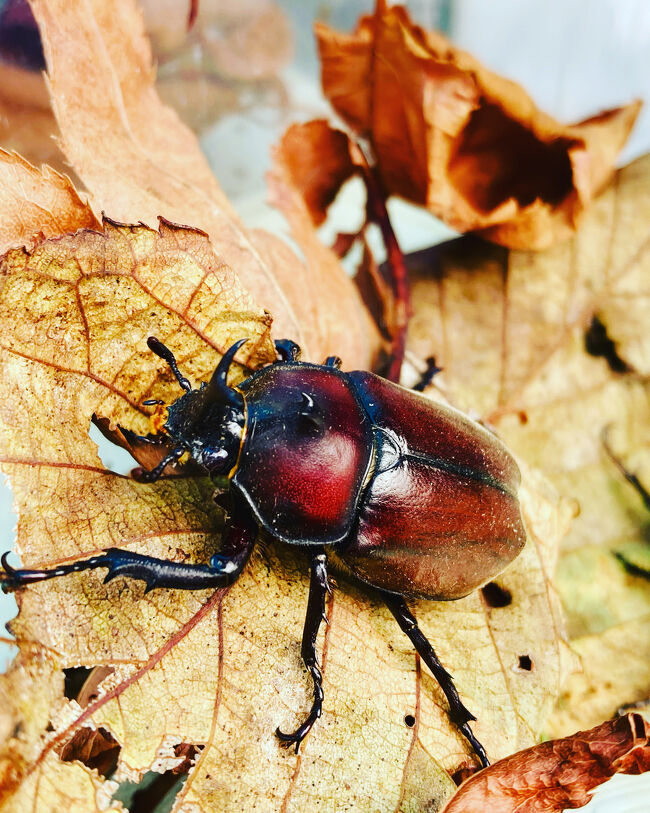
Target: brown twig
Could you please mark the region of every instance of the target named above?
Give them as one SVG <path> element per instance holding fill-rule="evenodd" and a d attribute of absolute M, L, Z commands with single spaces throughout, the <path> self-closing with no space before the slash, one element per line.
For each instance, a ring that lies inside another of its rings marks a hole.
<path fill-rule="evenodd" d="M 406 346 L 406 339 L 409 320 L 411 313 L 410 294 L 407 271 L 403 254 L 400 248 L 387 211 L 383 190 L 374 170 L 366 163 L 363 169 L 363 177 L 367 191 L 367 220 L 376 224 L 380 229 L 387 254 L 387 264 L 390 269 L 387 282 L 391 285 L 394 300 L 392 324 L 388 326 L 392 340 L 391 349 L 391 359 L 385 377 L 392 381 L 399 382 Z"/>

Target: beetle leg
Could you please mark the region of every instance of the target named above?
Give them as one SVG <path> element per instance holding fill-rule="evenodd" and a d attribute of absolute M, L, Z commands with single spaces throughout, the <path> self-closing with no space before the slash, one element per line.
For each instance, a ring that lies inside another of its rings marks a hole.
<path fill-rule="evenodd" d="M 426 367 L 419 381 L 411 388 L 415 391 L 422 392 L 431 384 L 436 374 L 442 371 L 443 368 L 437 366 L 435 357 L 431 356 L 426 359 Z"/>
<path fill-rule="evenodd" d="M 128 442 L 133 445 L 137 442 L 149 445 L 163 445 L 169 442 L 168 436 L 161 434 L 155 434 L 139 435 L 125 427 L 120 427 L 120 430 Z"/>
<path fill-rule="evenodd" d="M 230 520 L 225 530 L 221 552 L 211 557 L 209 564 L 185 564 L 156 558 L 117 548 L 109 548 L 99 555 L 49 569 L 32 570 L 24 569 L 18 570 L 8 565 L 6 552 L 1 558 L 0 585 L 5 593 L 28 584 L 47 580 L 75 572 L 100 568 L 107 568 L 104 584 L 121 575 L 146 582 L 146 592 L 159 587 L 196 590 L 214 587 L 225 587 L 237 579 L 248 559 L 256 537 L 257 527 L 248 512 L 240 510 L 239 515 Z"/>
<path fill-rule="evenodd" d="M 132 468 L 131 475 L 135 481 L 142 483 L 152 483 L 159 479 L 168 465 L 176 463 L 185 452 L 184 448 L 177 447 L 158 463 L 154 469 L 150 470 L 146 470 L 141 467 Z"/>
<path fill-rule="evenodd" d="M 288 339 L 284 339 L 280 340 L 275 340 L 274 344 L 277 354 L 279 355 L 282 362 L 291 362 L 295 361 L 300 357 L 301 349 L 296 343 Z"/>
<path fill-rule="evenodd" d="M 316 652 L 316 643 L 320 625 L 325 617 L 325 600 L 329 587 L 327 575 L 327 556 L 320 548 L 318 553 L 312 557 L 309 597 L 303 632 L 301 651 L 303 662 L 310 673 L 313 681 L 313 702 L 309 715 L 296 731 L 290 734 L 283 733 L 280 728 L 276 728 L 276 736 L 287 746 L 294 744 L 297 754 L 301 743 L 321 715 L 324 696 L 322 686 L 322 676 L 318 663 Z"/>
<path fill-rule="evenodd" d="M 339 356 L 331 355 L 333 356 L 328 356 L 325 362 L 325 366 L 331 368 L 340 369 L 342 364 L 342 360 Z"/>
<path fill-rule="evenodd" d="M 650 493 L 641 482 L 637 475 L 626 468 L 621 458 L 614 453 L 608 441 L 608 433 L 606 428 L 601 435 L 604 448 L 608 455 L 628 482 L 636 489 L 646 508 L 650 509 Z"/>
<path fill-rule="evenodd" d="M 420 629 L 415 618 L 408 608 L 402 596 L 383 594 L 384 601 L 396 619 L 403 632 L 408 636 L 417 652 L 433 674 L 443 691 L 450 705 L 450 718 L 458 727 L 472 747 L 482 766 L 486 768 L 490 764 L 484 748 L 472 732 L 468 722 L 477 719 L 463 704 L 459 696 L 451 675 L 444 669 L 431 645 Z"/>

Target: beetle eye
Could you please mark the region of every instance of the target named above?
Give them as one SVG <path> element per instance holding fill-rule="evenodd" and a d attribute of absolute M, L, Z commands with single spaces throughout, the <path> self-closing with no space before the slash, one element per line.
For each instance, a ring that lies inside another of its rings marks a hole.
<path fill-rule="evenodd" d="M 302 399 L 300 408 L 298 412 L 298 418 L 299 426 L 306 432 L 316 432 L 321 430 L 324 425 L 324 419 L 321 408 L 319 407 L 311 396 L 304 392 L 301 392 Z"/>

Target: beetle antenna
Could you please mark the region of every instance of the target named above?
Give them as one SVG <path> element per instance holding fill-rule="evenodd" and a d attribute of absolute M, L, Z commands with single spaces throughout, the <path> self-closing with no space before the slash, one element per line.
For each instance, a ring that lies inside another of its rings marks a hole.
<path fill-rule="evenodd" d="M 213 374 L 208 386 L 205 403 L 223 403 L 241 408 L 242 404 L 242 396 L 234 389 L 228 386 L 227 381 L 228 372 L 231 364 L 236 353 L 239 349 L 249 339 L 241 339 L 233 344 L 224 354 Z"/>
<path fill-rule="evenodd" d="M 157 338 L 150 336 L 147 340 L 148 347 L 157 355 L 168 364 L 182 389 L 189 393 L 192 389 L 191 384 L 187 378 L 183 377 L 179 370 L 176 360 L 172 352 L 161 342 Z"/>

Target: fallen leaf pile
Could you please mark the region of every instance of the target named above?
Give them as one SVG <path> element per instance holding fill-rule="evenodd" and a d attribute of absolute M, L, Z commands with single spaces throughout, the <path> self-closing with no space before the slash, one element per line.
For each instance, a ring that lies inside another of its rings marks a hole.
<path fill-rule="evenodd" d="M 11 624 L 20 652 L 0 684 L 0 811 L 122 811 L 166 797 L 171 811 L 440 811 L 553 811 L 586 803 L 590 790 L 615 772 L 638 773 L 650 767 L 648 727 L 637 713 L 604 723 L 620 707 L 650 696 L 650 585 L 620 560 L 643 545 L 644 506 L 602 443 L 650 483 L 647 321 L 650 161 L 647 157 L 622 170 L 585 212 L 573 238 L 543 252 L 505 249 L 468 236 L 408 258 L 413 306 L 408 352 L 415 364 L 433 355 L 443 368 L 427 391 L 484 420 L 512 447 L 522 470 L 521 506 L 529 540 L 521 556 L 489 586 L 458 602 L 415 602 L 416 615 L 477 720 L 473 728 L 496 764 L 473 777 L 474 757 L 448 717 L 445 699 L 384 607 L 340 576 L 319 639 L 325 688 L 324 714 L 297 754 L 279 747 L 274 728 L 292 729 L 309 707 L 311 688 L 299 658 L 309 569 L 303 554 L 266 540 L 233 587 L 219 591 L 153 590 L 126 578 L 102 584 L 103 570 L 76 574 L 18 591 L 19 615 Z M 142 19 L 134 4 L 88 1 L 83 11 L 62 0 L 31 0 L 47 59 L 47 82 L 61 147 L 85 191 L 51 168 L 37 169 L 15 153 L 0 151 L 0 462 L 11 483 L 18 520 L 18 550 L 25 567 L 43 567 L 87 557 L 112 546 L 179 561 L 205 562 L 218 547 L 223 518 L 207 478 L 181 472 L 148 485 L 105 469 L 88 432 L 92 419 L 116 442 L 130 446 L 121 428 L 150 432 L 150 397 L 172 402 L 181 392 L 166 366 L 145 345 L 149 334 L 168 344 L 194 386 L 208 378 L 222 353 L 239 337 L 251 339 L 237 356 L 239 376 L 274 359 L 271 337 L 296 339 L 310 361 L 340 354 L 347 369 L 371 368 L 387 345 L 357 289 L 315 231 L 344 180 L 367 168 L 349 137 L 321 122 L 292 128 L 278 148 L 269 190 L 303 256 L 274 235 L 246 229 L 209 170 L 192 133 L 158 98 Z M 440 148 L 464 156 L 476 118 L 491 135 L 520 130 L 525 96 L 408 22 L 404 11 L 380 7 L 350 38 L 319 29 L 325 88 L 338 111 L 358 111 L 347 120 L 372 141 L 384 187 L 436 208 L 440 194 L 467 230 L 482 230 L 496 241 L 535 248 L 566 231 L 609 176 L 613 159 L 637 111 L 631 107 L 565 131 L 535 111 L 521 143 L 535 155 L 559 139 L 552 161 L 569 162 L 575 186 L 547 191 L 537 176 L 523 177 L 531 155 L 522 148 L 516 195 L 489 207 L 477 206 L 461 161 L 445 192 L 427 150 L 445 133 L 465 132 L 463 148 L 441 142 Z M 386 138 L 361 115 L 371 109 L 386 45 L 408 69 L 402 76 L 417 107 L 404 111 L 418 134 L 413 155 L 400 147 L 402 115 Z M 465 102 L 465 120 L 447 105 L 449 90 Z M 503 117 L 490 124 L 497 93 Z M 514 170 L 495 154 L 496 173 Z M 541 735 L 570 736 L 538 745 Z M 494 193 L 478 180 L 483 202 Z"/>

